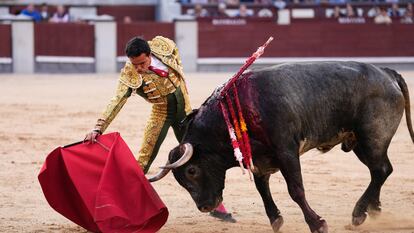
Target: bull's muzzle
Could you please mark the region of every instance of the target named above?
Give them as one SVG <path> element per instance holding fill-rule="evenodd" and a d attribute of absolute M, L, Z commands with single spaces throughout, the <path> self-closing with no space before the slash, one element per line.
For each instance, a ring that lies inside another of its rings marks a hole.
<path fill-rule="evenodd" d="M 210 212 L 217 208 L 222 201 L 223 200 L 221 196 L 220 198 L 216 198 L 213 202 L 213 200 L 205 202 L 199 205 L 197 205 L 197 208 L 202 212 Z"/>

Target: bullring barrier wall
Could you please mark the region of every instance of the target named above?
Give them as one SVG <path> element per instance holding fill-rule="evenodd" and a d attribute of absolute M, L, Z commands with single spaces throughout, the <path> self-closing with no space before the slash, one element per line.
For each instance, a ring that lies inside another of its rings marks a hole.
<path fill-rule="evenodd" d="M 370 22 L 357 22 L 339 23 L 331 20 L 319 21 L 295 21 L 288 25 L 279 25 L 272 21 L 249 19 L 207 19 L 196 20 L 177 20 L 173 23 L 147 22 L 137 22 L 128 24 L 117 23 L 113 20 L 92 21 L 84 23 L 55 24 L 47 23 L 35 24 L 29 21 L 14 21 L 0 25 L 0 72 L 32 73 L 37 72 L 94 72 L 105 73 L 118 72 L 126 60 L 123 51 L 127 40 L 134 36 L 142 36 L 146 39 L 161 35 L 174 39 L 179 47 L 186 72 L 203 71 L 234 71 L 270 36 L 276 37 L 261 59 L 256 62 L 257 66 L 273 64 L 289 61 L 330 60 L 357 60 L 375 63 L 393 63 L 414 65 L 414 24 L 403 24 L 396 22 L 389 25 L 377 25 Z"/>

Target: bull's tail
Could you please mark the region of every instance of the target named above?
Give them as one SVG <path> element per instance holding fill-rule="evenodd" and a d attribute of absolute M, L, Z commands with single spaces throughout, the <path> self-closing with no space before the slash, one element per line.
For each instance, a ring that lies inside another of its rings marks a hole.
<path fill-rule="evenodd" d="M 409 93 L 406 82 L 405 81 L 401 75 L 394 70 L 387 68 L 382 68 L 383 70 L 393 77 L 394 77 L 397 82 L 399 86 L 402 91 L 405 101 L 405 110 L 406 120 L 407 126 L 412 140 L 414 143 L 414 133 L 412 125 L 410 107 L 410 102 Z"/>

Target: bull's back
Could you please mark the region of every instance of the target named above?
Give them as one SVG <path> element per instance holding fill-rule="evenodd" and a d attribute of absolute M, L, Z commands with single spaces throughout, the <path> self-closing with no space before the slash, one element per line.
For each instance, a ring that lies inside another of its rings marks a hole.
<path fill-rule="evenodd" d="M 252 80 L 257 90 L 263 98 L 276 100 L 285 99 L 290 105 L 295 104 L 301 105 L 305 103 L 318 106 L 323 106 L 328 103 L 333 104 L 355 104 L 362 101 L 371 96 L 383 96 L 401 94 L 397 82 L 389 75 L 378 67 L 369 64 L 354 62 L 310 62 L 308 63 L 287 63 L 258 70 L 253 72 Z"/>
<path fill-rule="evenodd" d="M 314 132 L 319 135 L 326 135 L 327 128 L 342 128 L 351 127 L 359 117 L 365 107 L 370 105 L 370 101 L 374 102 L 380 99 L 385 102 L 390 101 L 389 106 L 393 105 L 392 100 L 403 98 L 397 83 L 394 79 L 379 68 L 369 64 L 354 62 L 310 62 L 308 63 L 293 63 L 283 64 L 253 71 L 249 84 L 253 90 L 248 96 L 256 100 L 254 104 L 264 124 L 288 130 L 295 127 Z M 396 111 L 403 112 L 400 106 L 396 106 Z"/>
<path fill-rule="evenodd" d="M 369 64 L 354 62 L 310 62 L 308 63 L 288 63 L 270 67 L 254 71 L 254 82 L 263 90 L 271 89 L 271 93 L 277 93 L 277 95 L 290 95 L 290 93 L 301 94 L 305 96 L 321 93 L 341 95 L 347 95 L 351 92 L 362 91 L 378 91 L 376 88 L 386 86 L 395 81 L 387 74 L 379 68 Z"/>

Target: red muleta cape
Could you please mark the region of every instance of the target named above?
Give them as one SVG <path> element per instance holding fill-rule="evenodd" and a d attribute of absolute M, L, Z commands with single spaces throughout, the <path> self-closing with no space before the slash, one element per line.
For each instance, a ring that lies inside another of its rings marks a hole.
<path fill-rule="evenodd" d="M 97 137 L 101 144 L 96 143 L 92 144 L 81 143 L 66 147 L 58 147 L 49 154 L 38 176 L 39 181 L 46 199 L 52 208 L 75 223 L 92 232 L 146 232 L 150 233 L 158 231 L 165 223 L 168 217 L 168 210 L 146 178 L 130 150 L 119 133 L 111 133 Z M 102 145 L 107 146 L 108 151 Z"/>

